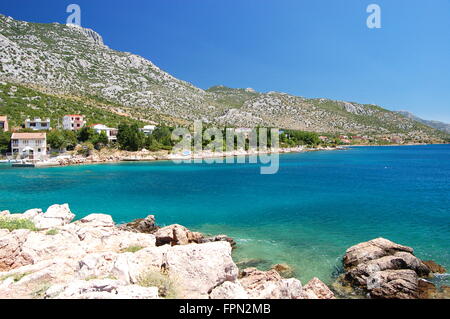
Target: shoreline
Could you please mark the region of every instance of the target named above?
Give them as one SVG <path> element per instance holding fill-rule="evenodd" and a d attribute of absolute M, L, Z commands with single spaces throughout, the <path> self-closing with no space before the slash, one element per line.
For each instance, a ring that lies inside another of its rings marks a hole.
<path fill-rule="evenodd" d="M 190 161 L 210 159 L 215 159 L 245 156 L 256 156 L 272 154 L 278 154 L 301 153 L 323 151 L 347 150 L 348 146 L 339 146 L 334 148 L 328 147 L 322 147 L 314 149 L 301 147 L 283 148 L 272 151 L 258 151 L 254 152 L 244 151 L 222 152 L 220 153 L 204 151 L 199 154 L 192 154 L 184 157 L 182 154 L 172 154 L 168 153 L 163 155 L 156 152 L 134 152 L 118 151 L 114 154 L 95 154 L 87 157 L 81 156 L 65 155 L 59 158 L 57 157 L 51 161 L 34 163 L 36 168 L 65 167 L 83 165 L 106 164 L 133 162 L 147 162 L 170 161 Z"/>
<path fill-rule="evenodd" d="M 331 284 L 327 285 L 316 276 L 303 284 L 295 275 L 294 268 L 288 264 L 274 264 L 267 270 L 236 262 L 232 253 L 237 244 L 234 239 L 223 234 L 213 235 L 192 231 L 181 225 L 158 226 L 154 215 L 121 224 L 116 224 L 110 214 L 91 214 L 77 220 L 67 204 L 49 206 L 46 212 L 41 209 L 30 209 L 22 213 L 12 214 L 8 211 L 0 211 L 0 240 L 6 244 L 0 254 L 0 299 L 20 299 L 27 298 L 50 299 L 155 299 L 165 298 L 188 299 L 351 299 L 355 298 L 382 299 L 441 299 L 450 297 L 450 286 L 436 286 L 430 279 L 448 272 L 445 268 L 431 260 L 422 260 L 415 256 L 413 248 L 396 243 L 381 237 L 357 244 L 347 249 L 342 260 L 343 269 Z M 368 275 L 372 278 L 378 278 L 378 286 L 370 285 L 367 280 Z M 170 291 L 164 289 L 169 283 Z M 392 264 L 392 260 L 401 261 Z"/>

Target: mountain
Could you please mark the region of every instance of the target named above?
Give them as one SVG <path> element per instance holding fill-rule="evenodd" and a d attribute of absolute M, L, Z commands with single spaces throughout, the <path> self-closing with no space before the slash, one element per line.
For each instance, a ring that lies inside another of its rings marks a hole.
<path fill-rule="evenodd" d="M 4 83 L 22 86 L 59 98 L 86 99 L 98 103 L 97 107 L 118 114 L 125 113 L 129 119 L 187 125 L 197 119 L 207 123 L 212 123 L 223 126 L 269 126 L 290 129 L 299 129 L 327 133 L 345 133 L 379 135 L 401 134 L 406 137 L 415 140 L 439 139 L 445 134 L 433 128 L 378 106 L 324 99 L 310 99 L 277 92 L 260 93 L 250 89 L 233 89 L 218 85 L 205 91 L 187 82 L 178 79 L 165 72 L 146 59 L 135 54 L 113 50 L 104 44 L 101 36 L 93 30 L 58 23 L 46 24 L 18 21 L 0 14 L 0 78 Z M 5 102 L 0 101 L 0 114 L 5 106 Z M 36 107 L 31 100 L 28 104 L 30 109 Z M 21 117 L 26 117 L 25 111 Z"/>
<path fill-rule="evenodd" d="M 413 114 L 407 111 L 397 111 L 397 113 L 402 115 L 403 116 L 416 121 L 424 124 L 428 126 L 432 127 L 436 129 L 450 134 L 450 124 L 438 121 L 432 120 L 425 120 L 416 116 Z"/>

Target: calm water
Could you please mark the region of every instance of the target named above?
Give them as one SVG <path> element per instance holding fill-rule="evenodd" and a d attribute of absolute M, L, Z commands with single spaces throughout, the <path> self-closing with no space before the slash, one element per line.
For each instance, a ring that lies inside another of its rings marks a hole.
<path fill-rule="evenodd" d="M 107 213 L 113 215 L 116 222 L 124 222 L 155 213 L 160 224 L 178 223 L 206 233 L 225 233 L 235 238 L 239 246 L 235 253 L 236 260 L 251 258 L 259 260 L 259 267 L 264 268 L 276 263 L 292 264 L 299 279 L 306 280 L 316 276 L 329 283 L 346 249 L 354 244 L 381 236 L 415 248 L 417 256 L 424 259 L 433 259 L 450 269 L 450 145 L 436 146 L 357 148 L 345 151 L 282 155 L 279 174 L 273 175 L 259 175 L 259 166 L 247 164 L 224 165 L 189 164 L 177 165 L 169 162 L 113 164 L 41 169 L 13 169 L 6 165 L 0 165 L 0 208 L 18 212 L 37 207 L 45 208 L 54 203 L 69 203 L 73 212 L 79 217 L 92 213 Z"/>

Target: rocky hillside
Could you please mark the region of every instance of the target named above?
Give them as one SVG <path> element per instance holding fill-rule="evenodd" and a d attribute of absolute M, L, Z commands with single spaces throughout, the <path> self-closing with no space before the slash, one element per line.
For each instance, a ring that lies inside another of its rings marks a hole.
<path fill-rule="evenodd" d="M 234 126 L 271 126 L 292 129 L 298 129 L 328 133 L 378 134 L 406 134 L 411 137 L 430 138 L 441 137 L 445 134 L 416 121 L 377 106 L 323 99 L 308 99 L 277 92 L 259 93 L 251 89 L 232 89 L 221 86 L 211 88 L 206 91 L 173 77 L 142 57 L 130 53 L 116 51 L 106 46 L 99 34 L 92 30 L 59 24 L 42 24 L 19 21 L 0 15 L 0 77 L 3 81 L 30 86 L 36 89 L 43 90 L 48 94 L 86 96 L 127 108 L 127 113 L 135 119 L 152 120 L 159 118 L 178 124 L 184 124 L 195 119 L 200 119 L 207 123 Z"/>
<path fill-rule="evenodd" d="M 397 113 L 402 115 L 403 116 L 416 121 L 444 132 L 450 134 L 450 124 L 438 121 L 430 120 L 425 120 L 416 116 L 413 114 L 407 111 L 397 111 Z"/>

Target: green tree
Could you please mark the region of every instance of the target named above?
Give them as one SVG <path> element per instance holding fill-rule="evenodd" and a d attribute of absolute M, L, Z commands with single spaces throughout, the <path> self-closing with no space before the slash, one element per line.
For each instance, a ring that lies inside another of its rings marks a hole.
<path fill-rule="evenodd" d="M 79 142 L 86 142 L 90 140 L 97 134 L 94 129 L 84 126 L 86 127 L 84 127 L 78 131 L 77 137 Z"/>
<path fill-rule="evenodd" d="M 156 140 L 159 143 L 167 148 L 172 149 L 170 148 L 174 145 L 171 137 L 172 133 L 172 129 L 170 127 L 166 126 L 163 126 L 156 128 L 152 135 Z"/>
<path fill-rule="evenodd" d="M 118 130 L 117 141 L 119 145 L 122 150 L 133 151 L 137 151 L 143 148 L 145 143 L 146 137 L 144 133 L 140 131 L 137 124 L 130 124 L 132 125 L 124 124 L 120 124 Z"/>
<path fill-rule="evenodd" d="M 56 130 L 52 130 L 54 131 L 50 131 L 47 135 L 47 142 L 50 146 L 51 148 L 55 149 L 62 150 L 67 147 L 68 143 L 67 142 L 66 137 L 62 131 Z"/>
<path fill-rule="evenodd" d="M 10 132 L 6 132 L 0 131 L 0 154 L 4 154 L 8 152 L 10 149 L 11 134 Z"/>
<path fill-rule="evenodd" d="M 91 137 L 89 141 L 94 145 L 95 149 L 99 150 L 107 146 L 109 141 L 107 135 L 105 131 L 102 131 L 101 133 L 95 134 Z"/>

